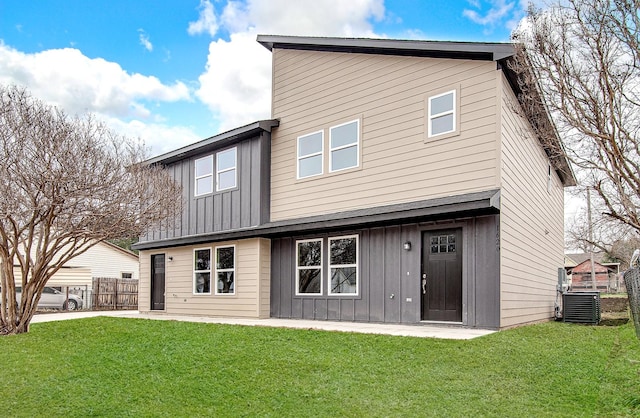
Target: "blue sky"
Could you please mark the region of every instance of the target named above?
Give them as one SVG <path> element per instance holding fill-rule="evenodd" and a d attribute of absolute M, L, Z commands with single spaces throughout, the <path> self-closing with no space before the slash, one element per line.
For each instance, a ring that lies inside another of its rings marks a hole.
<path fill-rule="evenodd" d="M 0 0 L 0 83 L 24 85 L 37 97 L 61 107 L 71 113 L 90 111 L 106 121 L 113 129 L 130 136 L 142 138 L 150 148 L 150 156 L 166 152 L 226 130 L 270 116 L 271 54 L 254 40 L 258 34 L 357 37 L 494 42 L 508 41 L 511 31 L 524 15 L 526 0 L 254 0 L 62 0 L 28 1 Z"/>

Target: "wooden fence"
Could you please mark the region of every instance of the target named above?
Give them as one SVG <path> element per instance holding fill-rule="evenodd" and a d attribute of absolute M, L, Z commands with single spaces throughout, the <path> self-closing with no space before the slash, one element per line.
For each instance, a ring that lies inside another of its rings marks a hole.
<path fill-rule="evenodd" d="M 130 309 L 134 310 L 138 308 L 138 280 L 132 279 L 107 278 L 93 277 L 93 286 L 92 305 L 94 310 L 109 309 L 109 310 L 124 309 L 122 310 Z"/>

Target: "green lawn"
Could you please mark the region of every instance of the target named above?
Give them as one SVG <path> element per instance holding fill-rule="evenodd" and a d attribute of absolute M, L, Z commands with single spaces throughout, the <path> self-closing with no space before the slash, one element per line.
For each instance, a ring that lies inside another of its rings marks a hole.
<path fill-rule="evenodd" d="M 102 416 L 187 416 L 322 416 L 339 417 L 402 416 L 597 417 L 640 416 L 640 344 L 630 324 L 619 327 L 598 327 L 558 323 L 548 323 L 505 331 L 469 341 L 455 341 L 301 330 L 97 317 L 89 319 L 33 324 L 30 334 L 0 338 L 2 369 L 0 376 L 0 417 Z"/>

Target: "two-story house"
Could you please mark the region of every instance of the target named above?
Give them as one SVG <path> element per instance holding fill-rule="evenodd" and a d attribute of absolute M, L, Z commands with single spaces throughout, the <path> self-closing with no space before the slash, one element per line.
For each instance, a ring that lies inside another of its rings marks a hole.
<path fill-rule="evenodd" d="M 260 36 L 257 41 L 273 52 L 272 119 L 251 124 L 149 160 L 167 167 L 184 187 L 185 206 L 180 226 L 151 232 L 140 241 L 140 309 L 185 314 L 401 323 L 439 322 L 498 329 L 553 317 L 558 268 L 563 267 L 563 187 L 576 183 L 566 159 L 551 159 L 518 108 L 516 75 L 507 65 L 516 51 L 511 44 L 269 36 Z"/>

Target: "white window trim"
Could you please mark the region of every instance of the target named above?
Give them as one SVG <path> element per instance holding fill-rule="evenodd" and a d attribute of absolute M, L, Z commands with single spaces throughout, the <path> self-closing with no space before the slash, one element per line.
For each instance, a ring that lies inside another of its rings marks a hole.
<path fill-rule="evenodd" d="M 237 187 L 237 160 L 238 154 L 237 147 L 233 147 L 217 152 L 216 153 L 216 191 L 221 191 L 233 189 Z M 222 170 L 218 170 L 219 163 L 218 162 L 218 155 L 225 152 L 232 151 L 230 150 L 234 150 L 234 163 L 233 167 Z M 234 185 L 230 187 L 224 188 L 220 188 L 220 183 L 219 178 L 220 174 L 228 172 L 234 170 Z"/>
<path fill-rule="evenodd" d="M 213 186 L 213 154 L 202 157 L 195 160 L 194 165 L 194 175 L 195 179 L 194 184 L 194 196 L 200 196 L 212 193 L 214 189 Z M 197 189 L 198 180 L 207 177 L 211 177 L 212 182 L 212 186 L 211 191 L 206 192 L 202 193 L 198 193 L 198 187 Z M 198 161 L 204 160 L 206 159 L 211 159 L 210 168 L 209 173 L 204 175 L 198 176 L 197 173 L 197 166 Z"/>
<path fill-rule="evenodd" d="M 236 294 L 237 284 L 236 263 L 237 259 L 236 254 L 236 245 L 222 245 L 214 247 L 214 251 L 213 253 L 214 257 L 213 261 L 214 265 L 214 270 L 215 274 L 212 278 L 212 282 L 211 284 L 214 288 L 214 294 L 222 296 L 232 296 Z M 224 248 L 233 248 L 233 269 L 218 269 L 217 257 L 218 255 L 217 250 Z M 217 284 L 219 272 L 233 272 L 233 293 L 219 293 Z"/>
<path fill-rule="evenodd" d="M 360 166 L 360 119 L 356 119 L 337 125 L 333 126 L 329 128 L 329 151 L 328 155 L 330 167 L 329 170 L 330 173 L 342 171 L 357 168 Z M 340 146 L 335 148 L 331 146 L 331 142 L 332 130 L 336 128 L 354 123 L 356 123 L 356 138 L 355 142 Z M 332 160 L 331 156 L 333 152 L 343 149 L 352 147 L 355 145 L 356 147 L 356 165 L 339 169 L 334 170 L 332 164 Z"/>
<path fill-rule="evenodd" d="M 311 132 L 297 137 L 296 150 L 297 161 L 296 170 L 296 175 L 297 179 L 303 179 L 318 176 L 324 174 L 324 150 L 325 146 L 324 141 L 324 130 L 318 130 L 320 131 Z M 300 145 L 300 139 L 317 134 L 321 134 L 321 151 L 301 156 L 299 155 Z M 322 156 L 321 157 L 321 171 L 318 173 L 300 177 L 300 161 L 307 158 L 313 157 L 318 155 Z"/>
<path fill-rule="evenodd" d="M 212 273 L 211 265 L 212 261 L 212 251 L 211 247 L 203 247 L 199 248 L 193 248 L 192 267 L 193 271 L 192 282 L 192 289 L 193 295 L 198 296 L 207 295 L 211 295 L 211 289 L 213 280 Z M 196 270 L 196 261 L 195 257 L 197 251 L 201 251 L 204 250 L 208 250 L 210 255 L 209 259 L 210 263 L 208 270 Z M 209 292 L 205 293 L 200 293 L 196 292 L 196 273 L 205 273 L 207 272 L 209 273 Z"/>
<path fill-rule="evenodd" d="M 328 239 L 328 250 L 327 259 L 328 265 L 328 275 L 327 279 L 328 285 L 328 295 L 333 296 L 358 296 L 359 294 L 360 281 L 359 278 L 359 268 L 358 264 L 359 258 L 359 235 L 348 235 L 344 236 L 330 237 Z M 344 268 L 346 267 L 355 267 L 356 275 L 356 289 L 355 293 L 333 293 L 331 290 L 331 272 L 332 268 Z M 331 241 L 335 240 L 344 239 L 348 238 L 355 238 L 356 248 L 355 256 L 356 258 L 354 264 L 331 265 Z"/>
<path fill-rule="evenodd" d="M 295 290 L 295 296 L 318 296 L 323 294 L 323 286 L 324 280 L 323 273 L 324 243 L 322 237 L 317 239 L 313 239 L 297 240 L 295 246 L 296 244 L 296 256 L 295 261 L 296 267 Z M 320 264 L 317 266 L 298 266 L 299 258 L 299 244 L 307 242 L 320 242 L 320 249 L 321 253 Z M 320 289 L 319 293 L 299 293 L 299 274 L 300 270 L 312 270 L 315 269 L 320 269 Z"/>
<path fill-rule="evenodd" d="M 121 279 L 124 279 L 123 274 L 129 274 L 131 275 L 131 279 L 135 279 L 133 271 L 121 271 L 120 274 Z"/>
<path fill-rule="evenodd" d="M 458 117 L 457 112 L 457 89 L 453 89 L 433 96 L 428 97 L 428 110 L 427 114 L 428 136 L 429 138 L 436 137 L 443 135 L 449 134 L 457 131 L 457 121 Z M 431 112 L 432 100 L 436 99 L 443 96 L 450 95 L 448 94 L 453 94 L 453 104 L 452 109 L 444 112 L 437 113 L 432 115 Z M 448 131 L 437 133 L 439 134 L 432 134 L 432 120 L 439 117 L 444 116 L 452 113 L 453 117 L 452 129 Z"/>

